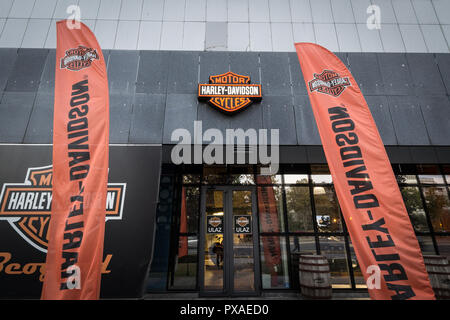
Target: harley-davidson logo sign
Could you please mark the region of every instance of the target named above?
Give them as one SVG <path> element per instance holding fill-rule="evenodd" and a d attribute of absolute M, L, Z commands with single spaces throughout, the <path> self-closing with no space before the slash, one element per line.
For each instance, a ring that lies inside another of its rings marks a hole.
<path fill-rule="evenodd" d="M 79 47 L 70 49 L 65 52 L 65 55 L 62 59 L 61 57 L 60 66 L 61 69 L 67 68 L 68 70 L 77 71 L 90 66 L 93 60 L 99 59 L 99 55 L 95 49 L 89 48 L 82 46 L 77 46 Z"/>
<path fill-rule="evenodd" d="M 48 240 L 47 236 L 49 223 L 51 216 L 52 188 L 52 165 L 43 167 L 29 168 L 24 183 L 4 183 L 2 189 L 0 196 L 0 220 L 4 220 L 8 221 L 12 228 L 30 244 L 37 249 L 43 252 L 47 251 Z M 106 215 L 106 221 L 111 220 L 118 220 L 122 219 L 122 212 L 125 195 L 126 183 L 108 183 L 107 192 Z"/>
<path fill-rule="evenodd" d="M 308 82 L 309 88 L 311 92 L 316 91 L 327 94 L 337 97 L 344 91 L 346 87 L 351 85 L 348 77 L 342 77 L 337 73 L 331 70 L 323 70 L 321 74 L 314 73 L 314 79 Z"/>
<path fill-rule="evenodd" d="M 260 84 L 250 84 L 250 77 L 236 74 L 232 72 L 228 72 L 226 73 L 209 77 L 209 84 L 198 84 L 198 100 L 206 100 L 214 107 L 227 113 L 233 113 L 242 109 L 250 104 L 254 101 L 260 101 L 262 97 L 261 86 Z"/>

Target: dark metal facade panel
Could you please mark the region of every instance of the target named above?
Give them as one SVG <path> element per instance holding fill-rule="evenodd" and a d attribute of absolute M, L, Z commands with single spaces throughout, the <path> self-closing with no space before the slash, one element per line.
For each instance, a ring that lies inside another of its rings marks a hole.
<path fill-rule="evenodd" d="M 218 129 L 222 134 L 225 138 L 226 129 L 232 127 L 231 122 L 232 116 L 218 110 L 204 102 L 199 102 L 198 105 L 197 120 L 202 122 L 202 126 L 203 132 L 209 129 Z M 192 124 L 186 124 L 190 126 Z"/>
<path fill-rule="evenodd" d="M 381 75 L 384 83 L 384 90 L 387 95 L 414 95 L 414 85 L 413 81 L 411 77 L 410 70 L 405 54 L 399 53 L 393 53 L 389 54 L 377 54 Z"/>
<path fill-rule="evenodd" d="M 440 76 L 442 77 L 444 84 L 446 88 L 447 95 L 450 95 L 450 54 L 436 54 L 436 61 L 438 65 L 438 68 L 440 72 Z"/>
<path fill-rule="evenodd" d="M 110 93 L 110 136 L 109 134 L 110 143 L 128 143 L 130 132 L 131 120 L 133 109 L 133 96 L 128 95 L 126 94 Z"/>
<path fill-rule="evenodd" d="M 297 138 L 295 117 L 294 113 L 294 109 L 291 96 L 267 96 L 262 105 L 263 128 L 270 129 L 279 129 L 279 145 L 294 145 L 298 144 Z"/>
<path fill-rule="evenodd" d="M 17 58 L 17 49 L 13 48 L 2 48 L 0 51 L 0 94 L 5 90 L 10 74 L 13 69 L 15 62 Z"/>
<path fill-rule="evenodd" d="M 0 136 L 2 142 L 11 143 L 21 143 L 23 142 L 29 119 L 36 96 L 36 92 L 4 92 L 0 105 L 0 128 Z"/>
<path fill-rule="evenodd" d="M 56 50 L 53 49 L 49 50 L 49 51 L 45 61 L 45 63 L 40 80 L 38 91 L 45 93 L 54 93 L 55 83 L 55 77 L 56 55 Z"/>
<path fill-rule="evenodd" d="M 229 57 L 230 71 L 242 75 L 250 76 L 250 82 L 256 84 L 261 84 L 260 73 L 259 54 L 255 52 L 230 52 Z"/>
<path fill-rule="evenodd" d="M 222 74 L 230 71 L 230 58 L 228 52 L 200 52 L 200 66 L 199 79 L 200 83 L 209 83 L 209 76 L 214 75 Z"/>
<path fill-rule="evenodd" d="M 167 91 L 168 93 L 189 94 L 197 94 L 199 62 L 199 52 L 187 52 L 182 51 L 178 52 L 170 52 L 170 62 L 168 72 L 168 84 Z"/>
<path fill-rule="evenodd" d="M 422 114 L 421 109 L 416 97 L 408 96 L 388 96 L 388 101 L 395 130 L 397 139 L 399 145 L 430 145 L 430 142 Z"/>
<path fill-rule="evenodd" d="M 171 141 L 172 132 L 177 129 L 185 129 L 189 131 L 192 141 L 194 137 L 194 122 L 197 118 L 197 110 L 198 104 L 196 95 L 182 94 L 167 94 L 166 101 L 164 119 L 163 143 L 173 144 L 178 142 L 176 141 Z"/>
<path fill-rule="evenodd" d="M 448 96 L 419 96 L 419 102 L 421 107 L 422 113 L 429 136 L 432 145 L 450 145 L 450 104 Z"/>
<path fill-rule="evenodd" d="M 128 143 L 153 143 L 158 144 L 162 143 L 166 95 L 156 94 L 136 94 L 133 106 L 133 112 L 130 133 Z"/>
<path fill-rule="evenodd" d="M 289 67 L 289 57 L 287 53 L 261 52 L 260 55 L 261 75 L 262 89 L 265 95 L 273 95 L 277 96 L 290 95 L 292 94 L 290 82 L 291 83 Z"/>
<path fill-rule="evenodd" d="M 320 145 L 321 142 L 316 123 L 310 103 L 308 96 L 303 95 L 301 96 L 294 96 L 294 109 L 296 126 L 297 138 L 299 145 Z"/>
<path fill-rule="evenodd" d="M 28 125 L 27 125 L 25 134 L 24 143 L 52 143 L 53 139 L 53 123 L 54 101 L 54 96 L 53 92 L 38 92 L 35 99 Z"/>
<path fill-rule="evenodd" d="M 289 61 L 290 74 L 293 92 L 294 95 L 307 95 L 307 91 L 303 75 L 301 69 L 299 60 L 296 52 L 292 53 L 288 53 Z"/>
<path fill-rule="evenodd" d="M 415 94 L 419 96 L 424 95 L 445 95 L 446 93 L 445 87 L 443 83 L 442 77 L 435 60 L 435 56 L 433 54 L 421 53 L 407 53 L 406 55 L 411 73 L 412 78 L 414 82 L 415 88 Z"/>
<path fill-rule="evenodd" d="M 361 90 L 364 95 L 384 95 L 384 84 L 381 75 L 377 58 L 377 54 L 373 53 L 349 53 L 348 58 L 350 70 L 354 78 Z"/>
<path fill-rule="evenodd" d="M 135 91 L 139 61 L 139 51 L 119 50 L 115 50 L 110 53 L 107 67 L 109 90 L 111 94 L 115 94 L 119 93 L 126 94 L 133 94 Z"/>
<path fill-rule="evenodd" d="M 383 142 L 386 145 L 396 145 L 397 141 L 389 107 L 386 96 L 365 96 L 365 98 L 377 127 Z"/>
<path fill-rule="evenodd" d="M 36 92 L 38 88 L 48 53 L 48 49 L 18 49 L 18 55 L 13 68 L 10 73 L 5 91 L 16 92 Z"/>
<path fill-rule="evenodd" d="M 168 68 L 170 61 L 170 54 L 166 51 L 140 51 L 139 64 L 136 87 L 136 93 L 146 93 L 165 94 L 167 87 Z"/>

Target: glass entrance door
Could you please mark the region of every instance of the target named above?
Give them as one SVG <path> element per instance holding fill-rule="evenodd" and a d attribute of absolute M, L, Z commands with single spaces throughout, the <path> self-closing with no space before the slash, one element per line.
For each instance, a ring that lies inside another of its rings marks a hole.
<path fill-rule="evenodd" d="M 257 224 L 255 220 L 256 202 L 254 188 L 244 187 L 223 187 L 209 188 L 205 187 L 202 191 L 202 232 L 200 261 L 201 259 L 200 281 L 201 293 L 205 295 L 256 295 L 259 290 L 259 259 L 254 258 L 258 256 L 257 229 Z"/>

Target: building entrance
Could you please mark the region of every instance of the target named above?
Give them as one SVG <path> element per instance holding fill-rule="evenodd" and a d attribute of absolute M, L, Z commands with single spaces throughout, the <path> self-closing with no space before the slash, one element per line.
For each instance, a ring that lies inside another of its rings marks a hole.
<path fill-rule="evenodd" d="M 257 295 L 260 291 L 260 287 L 258 237 L 256 215 L 256 193 L 254 187 L 229 186 L 206 187 L 202 187 L 202 214 L 201 223 L 200 254 L 200 289 L 202 295 L 234 296 L 239 295 Z"/>

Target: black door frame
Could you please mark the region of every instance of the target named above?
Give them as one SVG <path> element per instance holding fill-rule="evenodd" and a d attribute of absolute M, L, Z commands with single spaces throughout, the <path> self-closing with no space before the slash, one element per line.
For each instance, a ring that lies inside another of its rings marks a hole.
<path fill-rule="evenodd" d="M 199 243 L 198 249 L 199 251 L 198 276 L 200 296 L 222 296 L 226 297 L 247 296 L 259 296 L 261 293 L 261 283 L 260 262 L 259 239 L 257 209 L 256 186 L 201 186 L 201 209 Z M 254 272 L 254 281 L 255 291 L 242 291 L 234 292 L 233 263 L 233 234 L 232 195 L 233 191 L 252 191 L 252 224 L 253 246 Z M 206 190 L 215 190 L 224 192 L 224 245 L 224 276 L 223 291 L 212 291 L 204 289 L 204 261 L 205 254 L 204 250 L 206 223 Z"/>

